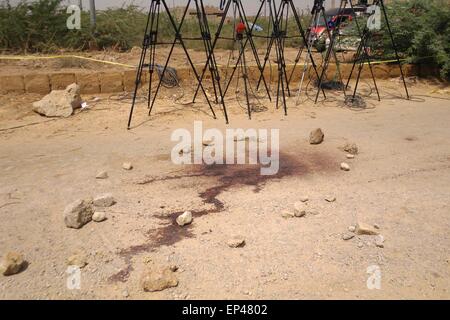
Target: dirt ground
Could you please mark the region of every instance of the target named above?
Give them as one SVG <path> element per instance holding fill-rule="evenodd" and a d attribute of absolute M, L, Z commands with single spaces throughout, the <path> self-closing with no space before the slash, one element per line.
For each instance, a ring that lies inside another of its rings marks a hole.
<path fill-rule="evenodd" d="M 13 250 L 21 252 L 29 264 L 25 271 L 13 276 L 0 276 L 0 299 L 7 299 L 299 299 L 450 299 L 450 293 L 450 96 L 448 87 L 423 81 L 410 85 L 412 100 L 402 99 L 402 87 L 397 81 L 382 81 L 380 85 L 382 101 L 378 103 L 373 94 L 367 98 L 367 109 L 356 110 L 345 107 L 341 93 L 329 93 L 330 99 L 316 105 L 302 96 L 302 103 L 296 107 L 295 98 L 288 99 L 288 117 L 261 96 L 258 103 L 263 106 L 250 122 L 246 117 L 242 92 L 229 98 L 230 125 L 226 126 L 217 105 L 218 120 L 212 119 L 207 106 L 201 98 L 197 104 L 180 104 L 190 99 L 192 92 L 164 89 L 152 116 L 148 119 L 145 99 L 139 99 L 132 131 L 125 130 L 131 101 L 125 96 L 84 96 L 90 108 L 67 119 L 46 119 L 31 112 L 31 102 L 41 99 L 40 95 L 9 95 L 0 97 L 0 254 Z M 202 120 L 204 128 L 280 128 L 281 166 L 278 176 L 260 177 L 254 166 L 177 166 L 170 161 L 170 154 L 175 143 L 169 139 L 173 130 L 180 128 L 193 130 L 193 120 Z M 65 228 L 62 211 L 71 201 L 107 192 L 114 193 L 117 204 L 106 210 L 108 220 L 101 223 L 90 222 L 79 230 Z M 141 273 L 149 263 L 162 266 L 177 265 L 178 287 L 146 294 L 139 284 Z M 78 250 L 88 254 L 88 265 L 82 269 L 81 290 L 67 290 L 66 259 Z M 345 242 L 342 238 L 348 227 L 358 222 L 377 224 L 385 239 L 384 248 L 375 247 L 373 236 L 357 236 Z M 284 210 L 293 210 L 293 205 L 304 195 L 309 196 L 309 206 L 319 214 L 285 220 L 281 215 Z M 369 290 L 367 267 L 377 265 L 381 272 L 381 289 Z M 194 215 L 193 224 L 182 228 L 173 223 L 177 213 L 190 209 Z M 355 142 L 361 151 L 354 160 L 348 160 L 340 148 L 347 142 Z M 309 131 L 319 127 L 325 132 L 325 141 L 319 145 L 309 145 Z M 235 235 L 244 237 L 247 244 L 242 248 L 229 248 L 226 241 Z M 109 179 L 99 180 L 94 177 L 102 170 L 108 171 Z M 129 171 L 122 170 L 122 162 L 131 161 L 135 169 Z M 343 160 L 351 166 L 348 173 L 339 169 Z M 324 198 L 331 194 L 337 201 L 329 203 Z"/>

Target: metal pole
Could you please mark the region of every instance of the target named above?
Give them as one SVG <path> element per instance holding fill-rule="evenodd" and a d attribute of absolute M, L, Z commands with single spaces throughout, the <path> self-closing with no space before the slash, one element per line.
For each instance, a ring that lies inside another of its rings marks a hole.
<path fill-rule="evenodd" d="M 90 19 L 91 29 L 94 30 L 95 30 L 96 26 L 96 13 L 95 4 L 95 0 L 90 0 Z"/>

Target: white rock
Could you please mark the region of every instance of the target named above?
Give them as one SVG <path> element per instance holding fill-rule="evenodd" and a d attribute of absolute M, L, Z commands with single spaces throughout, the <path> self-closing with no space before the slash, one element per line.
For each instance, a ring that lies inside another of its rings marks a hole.
<path fill-rule="evenodd" d="M 307 204 L 304 202 L 295 202 L 294 205 L 294 213 L 295 217 L 302 217 L 306 215 L 307 211 Z"/>
<path fill-rule="evenodd" d="M 108 173 L 106 171 L 102 171 L 100 172 L 96 175 L 96 179 L 107 179 L 108 177 Z"/>
<path fill-rule="evenodd" d="M 351 154 L 347 154 L 346 157 L 348 159 L 354 159 L 355 157 L 355 155 Z"/>
<path fill-rule="evenodd" d="M 50 117 L 68 117 L 72 115 L 75 109 L 81 108 L 82 100 L 80 96 L 80 87 L 75 83 L 70 85 L 64 90 L 53 90 L 50 94 L 46 95 L 43 99 L 37 102 L 33 103 L 33 111 L 45 116 Z"/>
<path fill-rule="evenodd" d="M 176 221 L 179 226 L 182 226 L 190 224 L 193 220 L 192 215 L 193 214 L 189 211 L 184 212 L 184 213 L 177 217 Z"/>
<path fill-rule="evenodd" d="M 116 202 L 112 194 L 111 193 L 107 193 L 107 194 L 100 195 L 95 198 L 94 198 L 93 202 L 94 206 L 99 207 L 110 207 L 116 203 Z"/>
<path fill-rule="evenodd" d="M 72 228 L 79 229 L 84 225 L 92 220 L 92 216 L 94 212 L 92 205 L 92 198 L 83 200 L 79 199 L 68 205 L 66 207 L 63 214 L 65 223 L 67 227 Z"/>
<path fill-rule="evenodd" d="M 349 226 L 348 229 L 348 231 L 353 232 L 355 232 L 356 228 L 356 227 L 352 225 L 353 226 Z"/>
<path fill-rule="evenodd" d="M 325 199 L 327 202 L 334 202 L 336 201 L 336 197 L 332 196 L 326 196 Z"/>
<path fill-rule="evenodd" d="M 340 164 L 340 166 L 341 170 L 346 171 L 350 171 L 350 166 L 346 163 L 344 162 Z"/>
<path fill-rule="evenodd" d="M 132 163 L 128 162 L 124 162 L 122 166 L 123 169 L 126 170 L 132 170 L 133 168 L 133 167 Z"/>
<path fill-rule="evenodd" d="M 97 211 L 93 213 L 92 220 L 96 222 L 101 222 L 106 220 L 107 219 L 106 217 L 106 213 L 104 212 Z"/>

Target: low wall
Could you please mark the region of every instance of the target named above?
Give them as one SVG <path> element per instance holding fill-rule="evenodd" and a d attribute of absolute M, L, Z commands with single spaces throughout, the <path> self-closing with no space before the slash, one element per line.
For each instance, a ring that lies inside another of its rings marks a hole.
<path fill-rule="evenodd" d="M 100 72 L 99 71 L 68 73 L 55 72 L 47 73 L 33 73 L 22 75 L 8 75 L 0 76 L 0 93 L 33 93 L 46 94 L 53 90 L 58 90 L 66 88 L 70 83 L 76 83 L 80 85 L 82 94 L 114 93 L 127 91 L 130 92 L 134 90 L 135 84 L 136 70 Z M 400 76 L 400 71 L 398 65 L 392 64 L 378 64 L 373 66 L 374 73 L 377 79 L 387 79 Z M 193 71 L 189 68 L 176 69 L 181 82 L 186 81 L 192 81 L 193 77 Z M 419 68 L 413 65 L 403 65 L 405 76 L 414 76 L 419 75 Z M 266 79 L 272 74 L 272 81 L 276 81 L 277 66 L 272 64 L 271 68 L 267 67 L 265 71 Z M 344 79 L 348 78 L 352 65 L 350 64 L 340 64 L 341 73 Z M 253 80 L 257 80 L 259 73 L 256 66 L 250 66 L 248 69 L 249 77 Z M 297 66 L 293 79 L 300 79 L 303 71 L 303 66 Z M 363 67 L 362 78 L 366 78 L 370 77 L 370 71 L 367 65 Z M 147 83 L 149 78 L 149 73 L 144 71 L 141 84 Z M 329 65 L 329 73 L 334 74 L 336 67 L 335 65 Z M 293 67 L 291 65 L 286 67 L 289 76 Z M 209 71 L 206 73 L 206 80 L 210 77 Z M 353 78 L 357 76 L 357 70 L 354 71 Z M 158 77 L 155 71 L 154 77 Z M 310 72 L 306 74 L 312 74 L 315 72 Z M 201 67 L 198 67 L 200 73 Z M 223 67 L 222 74 L 225 70 Z"/>

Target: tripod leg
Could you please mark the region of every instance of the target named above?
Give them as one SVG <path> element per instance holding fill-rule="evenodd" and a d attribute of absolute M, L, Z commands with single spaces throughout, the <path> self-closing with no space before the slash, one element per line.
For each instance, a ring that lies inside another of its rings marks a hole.
<path fill-rule="evenodd" d="M 261 13 L 264 3 L 263 1 L 255 17 L 254 22 L 251 28 L 250 27 L 250 32 L 245 32 L 247 33 L 247 37 L 244 43 L 244 50 L 246 47 L 248 42 L 250 42 L 255 60 L 257 64 L 258 68 L 260 72 L 260 81 L 263 80 L 268 97 L 271 102 L 271 96 L 270 91 L 263 75 L 263 71 L 265 67 L 262 67 L 258 56 L 257 51 L 252 38 L 252 33 L 255 25 Z M 239 65 L 242 57 L 240 53 L 239 55 L 232 73 L 228 82 L 225 89 L 224 94 L 226 94 L 231 83 L 235 72 Z M 239 14 L 242 21 L 247 21 L 244 10 L 236 4 L 238 7 Z M 246 30 L 249 29 L 248 23 L 246 26 Z M 259 84 L 256 89 L 259 90 Z"/>
<path fill-rule="evenodd" d="M 245 51 L 244 53 L 245 48 L 243 44 L 243 40 L 241 39 L 239 40 L 240 44 L 240 47 L 242 54 L 241 66 L 244 83 L 245 92 L 247 105 L 249 119 L 251 120 L 251 108 L 249 99 L 248 86 L 248 76 L 247 72 L 245 56 Z"/>
<path fill-rule="evenodd" d="M 408 101 L 410 98 L 409 92 L 408 90 L 405 79 L 402 66 L 400 60 L 398 52 L 391 29 L 386 10 L 383 0 L 378 0 L 378 1 L 381 5 L 382 11 L 383 11 L 386 22 L 386 23 L 390 37 L 395 54 L 397 62 L 399 66 L 400 71 L 404 86 Z"/>
<path fill-rule="evenodd" d="M 203 0 L 194 0 L 196 8 L 198 22 L 199 22 L 200 31 L 206 54 L 208 55 L 209 51 L 208 41 L 210 40 L 210 36 L 208 26 L 208 22 L 206 18 L 206 13 L 203 6 Z M 214 60 L 213 58 L 209 60 L 209 68 L 211 75 L 211 79 L 213 86 L 214 95 L 216 105 L 218 102 L 218 98 L 216 85 L 214 71 Z M 200 7 L 198 1 L 202 2 Z"/>
<path fill-rule="evenodd" d="M 217 96 L 216 85 L 219 92 L 220 100 L 223 110 L 225 119 L 227 125 L 229 122 L 226 105 L 225 104 L 225 100 L 221 84 L 221 80 L 220 73 L 217 66 L 217 62 L 215 56 L 213 46 L 211 42 L 211 35 L 208 22 L 206 18 L 206 12 L 202 0 L 200 2 L 202 11 L 203 13 L 205 29 L 207 34 L 207 39 L 206 44 L 208 56 L 210 56 L 211 65 L 212 69 L 212 80 L 214 85 L 216 96 L 217 101 Z"/>
<path fill-rule="evenodd" d="M 299 17 L 294 5 L 292 1 L 291 0 L 290 5 L 291 5 L 295 21 L 300 32 L 301 37 L 304 43 L 307 43 L 307 39 Z M 319 81 L 319 73 L 317 69 L 317 66 L 313 57 L 311 50 L 309 50 L 308 53 L 311 63 L 316 75 L 316 76 Z M 322 6 L 324 22 L 325 21 L 327 21 L 324 8 Z M 324 96 L 325 99 L 326 97 L 325 91 L 322 87 L 322 92 Z M 327 29 L 329 34 L 328 26 L 327 24 Z"/>
<path fill-rule="evenodd" d="M 156 4 L 157 8 L 157 13 L 156 10 L 153 13 L 153 15 L 151 24 L 150 41 L 150 52 L 149 71 L 150 69 L 149 76 L 149 81 L 148 104 L 148 108 L 150 108 L 151 98 L 152 86 L 154 70 L 155 70 L 155 57 L 156 53 L 157 35 L 157 30 L 155 33 L 153 30 L 155 18 L 155 14 L 157 19 L 156 24 L 156 30 L 160 29 L 159 28 L 159 22 L 160 4 L 158 3 Z"/>
<path fill-rule="evenodd" d="M 216 45 L 218 41 L 224 25 L 229 9 L 233 0 L 228 0 L 224 9 L 222 18 L 216 33 L 215 38 L 212 45 L 211 51 L 208 55 L 207 60 L 199 78 L 199 83 L 203 81 L 207 68 L 208 70 L 209 62 L 210 60 L 213 52 L 214 52 Z M 194 94 L 193 101 L 195 103 L 196 98 L 200 89 L 200 83 L 199 85 L 198 83 L 196 90 Z"/>
<path fill-rule="evenodd" d="M 150 23 L 151 18 L 151 14 L 153 11 L 154 2 L 152 1 L 148 15 L 147 20 L 146 27 L 144 35 L 143 46 L 136 75 L 135 86 L 132 102 L 131 108 L 128 121 L 127 128 L 129 130 L 131 126 L 132 118 L 136 101 L 137 92 L 139 88 L 139 85 L 141 82 L 142 73 L 146 55 L 146 53 L 148 45 L 148 31 Z"/>
<path fill-rule="evenodd" d="M 363 61 L 361 60 L 359 64 L 358 73 L 355 86 L 354 89 L 352 97 L 352 102 L 354 101 L 356 96 L 357 90 L 359 83 L 361 75 L 361 74 L 363 67 Z"/>
<path fill-rule="evenodd" d="M 256 23 L 261 13 L 264 6 L 264 1 L 261 1 L 261 5 L 255 18 L 252 26 L 249 29 L 248 20 L 244 8 L 242 4 L 241 0 L 238 0 L 238 6 L 240 14 L 241 19 L 245 20 L 246 28 L 246 32 L 247 38 L 244 44 L 245 49 L 249 41 L 259 72 L 260 70 L 260 76 L 264 84 L 269 100 L 271 99 L 270 91 L 266 81 L 261 63 L 256 47 L 255 43 L 254 43 L 252 34 Z"/>
<path fill-rule="evenodd" d="M 161 0 L 164 6 L 168 16 L 171 24 L 176 33 L 176 37 L 172 45 L 167 59 L 163 70 L 161 76 L 161 78 L 158 84 L 151 106 L 149 111 L 149 115 L 150 115 L 155 102 L 156 97 L 159 91 L 166 71 L 170 60 L 173 53 L 174 48 L 178 40 L 179 41 L 185 53 L 189 63 L 193 71 L 206 99 L 214 118 L 216 118 L 216 116 L 210 101 L 203 86 L 200 81 L 198 74 L 193 63 L 185 46 L 181 36 L 180 31 L 185 19 L 191 0 L 189 0 L 183 15 L 179 26 L 177 27 L 175 22 L 165 1 Z"/>
<path fill-rule="evenodd" d="M 320 90 L 322 89 L 323 77 L 327 71 L 331 54 L 332 53 L 335 59 L 336 67 L 339 77 L 342 84 L 342 79 L 339 66 L 339 62 L 336 54 L 334 50 L 334 44 L 336 36 L 339 32 L 339 27 L 337 26 L 333 31 L 332 36 L 327 23 L 326 24 L 326 28 L 330 41 L 326 56 L 324 65 L 321 76 L 319 80 L 319 87 L 316 96 L 315 103 L 317 103 Z M 346 3 L 347 0 L 341 0 L 340 6 L 338 12 L 338 17 L 340 17 L 342 10 L 345 9 Z M 321 8 L 325 21 L 327 21 L 324 7 Z M 345 87 L 344 86 L 343 91 L 346 96 Z"/>

